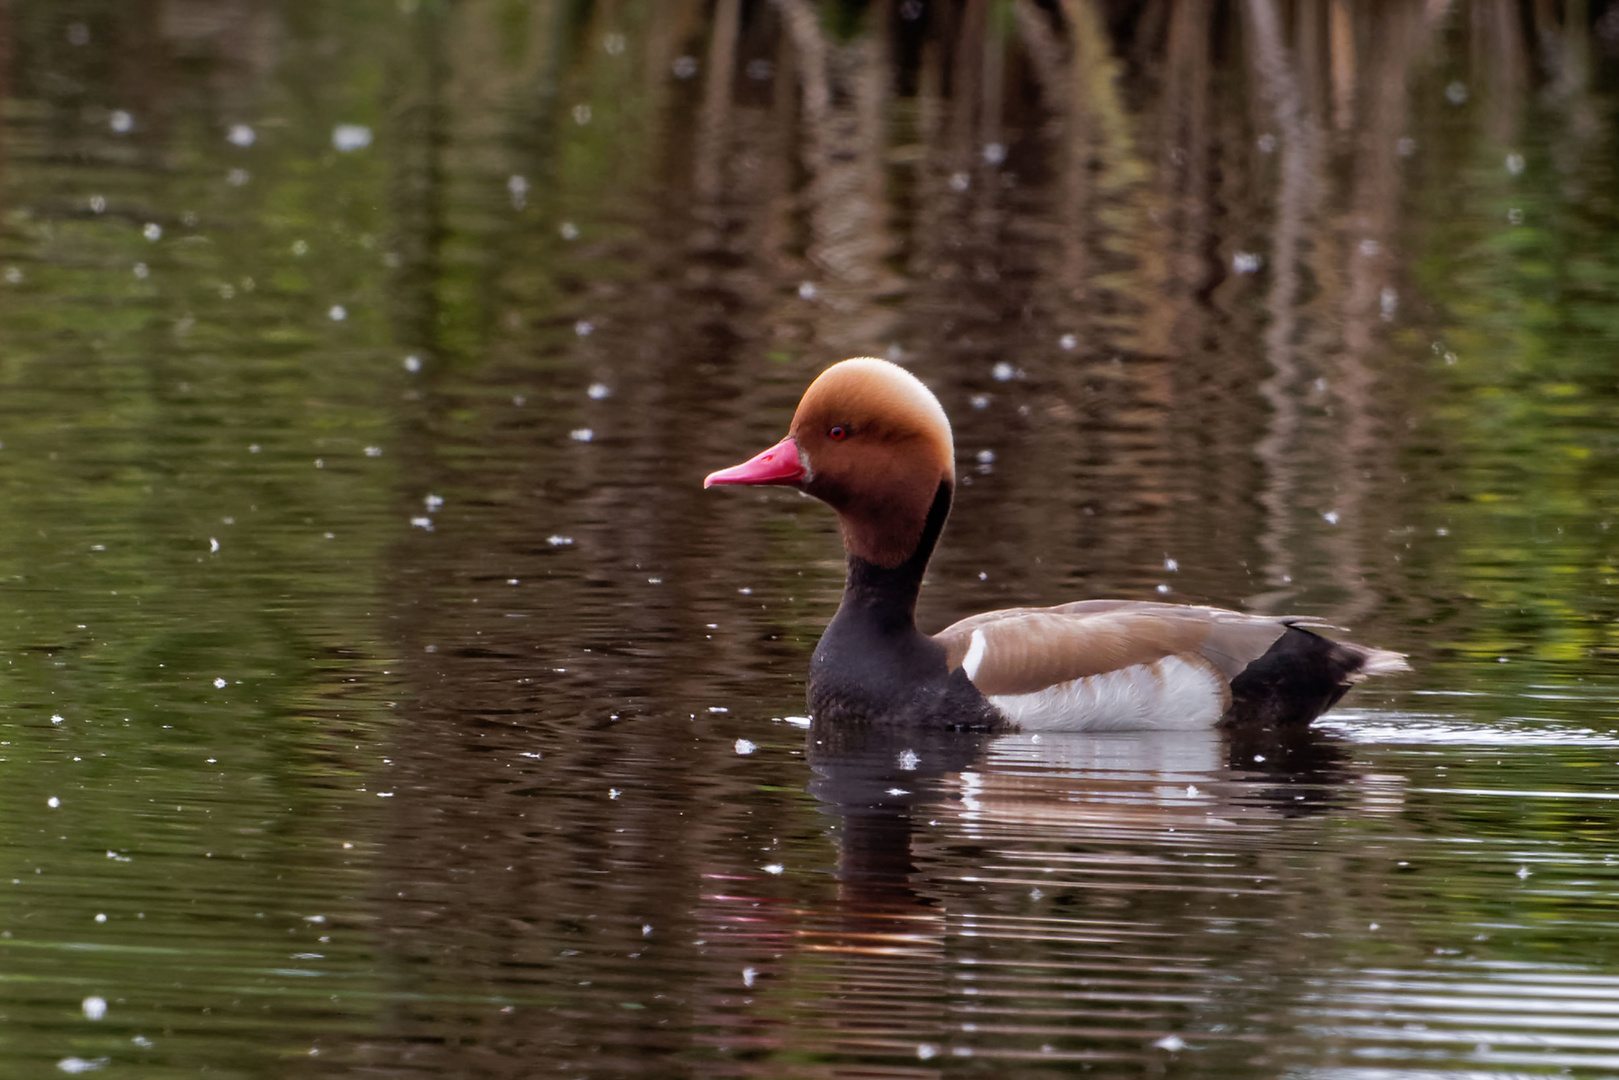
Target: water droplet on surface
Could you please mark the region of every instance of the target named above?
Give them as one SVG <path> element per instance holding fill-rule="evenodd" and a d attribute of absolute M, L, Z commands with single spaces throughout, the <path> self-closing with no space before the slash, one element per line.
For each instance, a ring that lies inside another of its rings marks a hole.
<path fill-rule="evenodd" d="M 52 796 L 47 799 L 47 806 L 53 809 L 58 808 L 61 804 L 60 800 L 57 796 Z"/>
<path fill-rule="evenodd" d="M 339 124 L 334 127 L 332 135 L 332 146 L 340 152 L 351 152 L 370 147 L 374 133 L 368 126 L 356 124 Z"/>
<path fill-rule="evenodd" d="M 57 1061 L 57 1068 L 65 1073 L 76 1074 L 97 1070 L 102 1068 L 109 1064 L 111 1059 L 107 1057 L 88 1060 L 76 1057 L 68 1057 Z"/>
<path fill-rule="evenodd" d="M 234 124 L 229 129 L 226 136 L 228 142 L 237 147 L 244 148 L 252 146 L 256 140 L 256 133 L 252 127 L 246 124 Z"/>
<path fill-rule="evenodd" d="M 99 924 L 105 923 L 107 920 L 107 915 L 104 913 L 97 913 L 94 918 L 94 921 Z"/>

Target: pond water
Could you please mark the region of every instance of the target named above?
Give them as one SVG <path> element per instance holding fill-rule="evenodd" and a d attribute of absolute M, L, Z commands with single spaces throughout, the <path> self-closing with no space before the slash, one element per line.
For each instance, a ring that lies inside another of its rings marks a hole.
<path fill-rule="evenodd" d="M 1130 1075 L 1353 1078 L 1619 1075 L 1619 219 L 1619 9 L 1610 4 L 1330 3 L 743 2 L 12 0 L 0 13 L 0 1072 L 15 1077 L 864 1077 Z M 866 353 L 900 360 L 936 389 L 955 425 L 962 487 L 919 612 L 928 628 L 985 608 L 1117 595 L 1319 615 L 1411 657 L 1415 673 L 1362 687 L 1307 732 L 1010 736 L 810 730 L 802 695 L 809 654 L 843 586 L 836 526 L 825 508 L 786 492 L 701 491 L 702 477 L 777 440 L 804 385 L 830 361 Z"/>

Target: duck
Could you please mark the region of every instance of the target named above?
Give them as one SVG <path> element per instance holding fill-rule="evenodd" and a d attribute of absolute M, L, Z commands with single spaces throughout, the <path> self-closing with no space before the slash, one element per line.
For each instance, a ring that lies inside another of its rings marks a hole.
<path fill-rule="evenodd" d="M 817 724 L 854 721 L 903 723 L 976 730 L 1037 732 L 1205 729 L 1224 725 L 1307 726 L 1364 679 L 1411 670 L 1404 655 L 1327 636 L 1338 628 L 1308 616 L 1251 614 L 1217 607 L 1095 598 L 1046 607 L 1018 607 L 972 615 L 929 635 L 916 626 L 916 607 L 924 575 L 950 512 L 956 480 L 953 431 L 939 399 L 918 377 L 889 360 L 858 356 L 831 365 L 807 387 L 783 440 L 740 464 L 708 474 L 703 488 L 741 485 L 791 487 L 830 506 L 838 518 L 848 568 L 843 598 L 811 656 L 806 697 Z"/>

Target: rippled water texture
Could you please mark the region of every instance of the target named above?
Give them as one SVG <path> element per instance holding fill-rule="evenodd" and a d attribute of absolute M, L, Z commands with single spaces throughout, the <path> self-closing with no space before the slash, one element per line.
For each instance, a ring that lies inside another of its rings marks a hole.
<path fill-rule="evenodd" d="M 1331 1078 L 1619 1075 L 1619 556 L 1619 221 L 1619 5 L 1485 1 L 1283 2 L 500 0 L 0 0 L 0 1074 L 9 1077 L 859 1077 L 1135 1075 Z M 971 737 L 822 729 L 803 716 L 803 672 L 843 581 L 832 515 L 788 492 L 701 491 L 701 478 L 778 440 L 802 387 L 826 364 L 853 353 L 894 357 L 935 388 L 955 423 L 961 490 L 919 612 L 927 628 L 984 608 L 1119 595 L 1318 615 L 1411 656 L 1416 673 L 1364 686 L 1307 733 Z"/>

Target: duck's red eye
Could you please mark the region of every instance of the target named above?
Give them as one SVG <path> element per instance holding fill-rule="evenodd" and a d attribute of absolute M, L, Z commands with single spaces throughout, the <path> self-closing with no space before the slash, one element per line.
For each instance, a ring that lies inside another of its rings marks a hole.
<path fill-rule="evenodd" d="M 829 438 L 834 441 L 842 441 L 848 434 L 848 430 L 842 425 L 833 425 L 827 432 Z"/>

